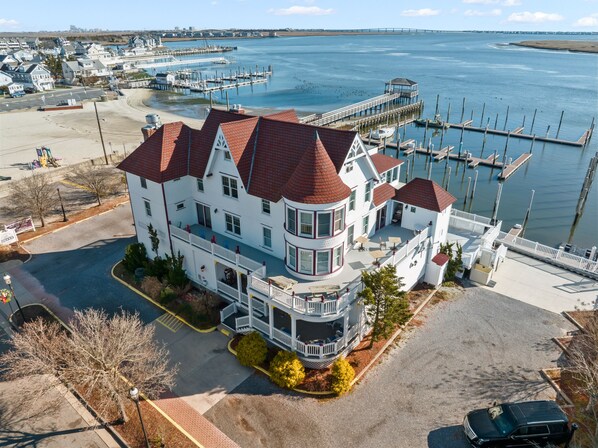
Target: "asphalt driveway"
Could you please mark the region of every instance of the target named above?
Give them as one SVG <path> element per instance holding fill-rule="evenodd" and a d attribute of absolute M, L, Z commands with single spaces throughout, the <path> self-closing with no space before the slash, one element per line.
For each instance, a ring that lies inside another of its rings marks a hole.
<path fill-rule="evenodd" d="M 317 446 L 321 448 L 343 446 L 352 447 L 467 448 L 460 424 L 466 412 L 475 408 L 488 406 L 494 401 L 542 398 L 551 398 L 553 393 L 542 380 L 538 372 L 540 368 L 553 366 L 560 353 L 550 339 L 572 329 L 569 323 L 562 317 L 481 288 L 472 287 L 459 296 L 436 306 L 427 312 L 423 325 L 409 333 L 349 395 L 336 400 L 320 400 L 282 393 L 261 376 L 252 376 L 204 415 L 242 447 L 294 447 Z"/>

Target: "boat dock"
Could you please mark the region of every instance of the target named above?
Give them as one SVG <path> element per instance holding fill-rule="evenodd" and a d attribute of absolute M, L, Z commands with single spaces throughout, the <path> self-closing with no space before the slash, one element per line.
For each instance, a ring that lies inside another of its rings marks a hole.
<path fill-rule="evenodd" d="M 578 140 L 568 140 L 550 137 L 548 137 L 548 132 L 546 136 L 523 134 L 524 126 L 519 127 L 512 131 L 494 129 L 487 127 L 477 127 L 471 125 L 471 120 L 461 123 L 445 123 L 449 128 L 463 129 L 466 131 L 479 132 L 496 135 L 505 136 L 509 135 L 514 138 L 519 138 L 563 145 L 581 147 L 585 146 L 592 136 L 592 128 L 586 130 Z"/>
<path fill-rule="evenodd" d="M 517 159 L 510 164 L 506 165 L 498 176 L 499 180 L 505 180 L 507 179 L 526 162 L 532 157 L 532 153 L 525 153 L 520 155 Z"/>
<path fill-rule="evenodd" d="M 440 161 L 446 158 L 449 154 L 454 148 L 454 146 L 450 145 L 452 146 L 447 146 L 438 151 L 437 150 L 434 156 L 434 160 L 436 161 Z"/>
<path fill-rule="evenodd" d="M 495 161 L 499 158 L 497 154 L 493 154 L 488 157 L 484 159 L 473 157 L 469 158 L 470 162 L 468 163 L 468 167 L 471 168 L 475 168 L 482 163 L 480 162 L 483 161 L 485 165 L 494 166 L 496 165 Z"/>

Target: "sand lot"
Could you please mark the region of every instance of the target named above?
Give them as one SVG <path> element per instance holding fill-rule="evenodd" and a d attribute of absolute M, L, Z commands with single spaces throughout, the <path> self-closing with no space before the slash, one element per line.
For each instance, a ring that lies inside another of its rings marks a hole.
<path fill-rule="evenodd" d="M 35 147 L 47 146 L 51 148 L 54 157 L 61 160 L 62 165 L 72 164 L 103 155 L 93 103 L 87 102 L 82 110 L 71 110 L 42 112 L 34 110 L 0 113 L 0 175 L 9 176 L 17 180 L 30 172 L 27 168 L 27 164 L 36 159 Z M 195 128 L 200 128 L 204 120 L 186 118 L 145 107 L 143 101 L 152 95 L 151 91 L 141 89 L 125 91 L 125 96 L 117 100 L 97 103 L 98 111 L 107 152 L 117 151 L 122 154 L 124 149 L 129 153 L 135 149 L 142 140 L 141 127 L 145 125 L 145 115 L 156 112 L 164 123 L 183 120 L 189 125 Z"/>

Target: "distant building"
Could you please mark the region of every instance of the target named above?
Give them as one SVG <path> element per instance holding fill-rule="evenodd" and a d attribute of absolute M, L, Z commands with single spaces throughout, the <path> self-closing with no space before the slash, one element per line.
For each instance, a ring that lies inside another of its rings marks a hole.
<path fill-rule="evenodd" d="M 24 39 L 18 38 L 0 38 L 0 52 L 7 54 L 19 50 L 28 50 L 30 47 Z"/>
<path fill-rule="evenodd" d="M 66 83 L 70 84 L 74 84 L 78 82 L 83 82 L 91 78 L 107 78 L 112 75 L 112 71 L 105 66 L 100 60 L 94 59 L 84 59 L 82 58 L 75 61 L 63 61 L 62 64 L 63 76 Z"/>
<path fill-rule="evenodd" d="M 174 74 L 170 73 L 160 73 L 156 74 L 156 83 L 160 85 L 168 86 L 173 84 L 175 80 L 175 78 Z"/>
<path fill-rule="evenodd" d="M 128 45 L 129 49 L 142 48 L 149 50 L 162 46 L 161 36 L 156 34 L 157 35 L 150 35 L 147 34 L 143 35 L 137 35 L 129 38 Z"/>
<path fill-rule="evenodd" d="M 5 87 L 6 85 L 9 94 L 12 95 L 18 92 L 22 92 L 24 89 L 22 84 L 15 83 L 10 75 L 4 72 L 0 71 L 0 87 Z"/>

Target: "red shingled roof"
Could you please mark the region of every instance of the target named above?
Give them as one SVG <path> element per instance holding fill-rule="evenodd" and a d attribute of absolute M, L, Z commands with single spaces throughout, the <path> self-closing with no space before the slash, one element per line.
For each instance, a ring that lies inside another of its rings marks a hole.
<path fill-rule="evenodd" d="M 299 123 L 299 120 L 295 111 L 295 110 L 291 109 L 290 110 L 280 111 L 282 112 L 277 112 L 272 114 L 266 115 L 267 118 L 281 121 L 285 121 Z"/>
<path fill-rule="evenodd" d="M 375 206 L 379 206 L 395 196 L 397 190 L 388 183 L 383 183 L 375 188 L 373 192 L 373 201 Z"/>
<path fill-rule="evenodd" d="M 450 259 L 451 258 L 447 255 L 442 253 L 438 253 L 430 260 L 439 266 L 442 266 L 447 263 Z"/>
<path fill-rule="evenodd" d="M 181 177 L 187 174 L 188 158 L 193 130 L 181 122 L 174 122 L 163 125 L 124 160 L 119 164 L 118 168 L 128 172 L 158 183 Z"/>
<path fill-rule="evenodd" d="M 404 163 L 403 161 L 383 154 L 377 153 L 371 156 L 372 161 L 374 164 L 377 171 L 381 174 L 391 169 Z"/>
<path fill-rule="evenodd" d="M 324 128 L 298 123 L 294 111 L 285 111 L 268 116 L 258 117 L 212 109 L 201 130 L 192 129 L 181 123 L 170 123 L 163 126 L 118 166 L 123 170 L 157 182 L 163 182 L 187 175 L 203 178 L 219 126 L 224 134 L 242 180 L 249 194 L 275 202 L 281 199 L 281 191 L 298 166 L 306 149 L 313 146 L 315 130 L 318 131 L 322 145 L 337 175 L 340 171 L 357 133 L 352 131 Z M 306 196 L 310 197 L 310 192 L 306 191 Z M 332 196 L 338 196 L 337 190 Z"/>
<path fill-rule="evenodd" d="M 309 147 L 304 151 L 300 161 L 293 173 L 281 190 L 281 194 L 287 199 L 304 204 L 327 204 L 341 201 L 349 197 L 352 190 L 342 182 L 324 146 L 316 134 L 316 136 Z"/>
<path fill-rule="evenodd" d="M 415 178 L 397 191 L 394 199 L 400 202 L 424 208 L 432 211 L 441 212 L 456 201 L 456 198 L 433 181 L 420 178 Z"/>

